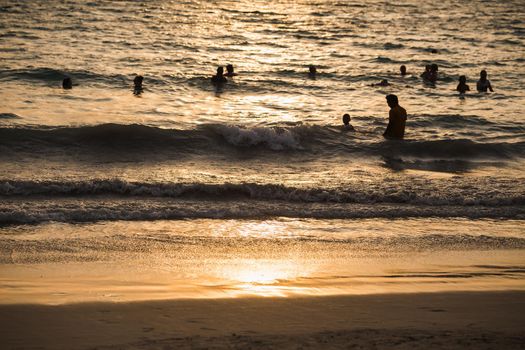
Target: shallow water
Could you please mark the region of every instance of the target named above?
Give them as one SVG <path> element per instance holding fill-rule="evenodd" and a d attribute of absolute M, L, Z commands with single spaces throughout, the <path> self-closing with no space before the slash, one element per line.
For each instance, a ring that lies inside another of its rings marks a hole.
<path fill-rule="evenodd" d="M 81 235 L 102 229 L 105 245 L 125 246 L 130 256 L 109 250 L 104 258 L 130 272 L 146 269 L 132 284 L 145 283 L 148 274 L 178 279 L 177 287 L 163 285 L 159 297 L 207 297 L 245 295 L 237 277 L 203 274 L 223 258 L 206 256 L 207 249 L 224 245 L 233 272 L 256 263 L 240 260 L 246 246 L 278 254 L 267 261 L 261 256 L 255 258 L 262 276 L 276 264 L 293 264 L 297 272 L 283 279 L 292 292 L 277 288 L 271 295 L 409 291 L 411 282 L 418 284 L 417 291 L 449 289 L 451 279 L 441 280 L 441 275 L 465 274 L 458 288 L 505 289 L 522 288 L 522 272 L 512 276 L 492 274 L 514 266 L 522 270 L 525 209 L 525 130 L 524 7 L 521 0 L 501 2 L 399 1 L 393 4 L 382 1 L 181 1 L 130 2 L 40 1 L 0 1 L 0 213 L 3 290 L 12 295 L 25 282 L 36 301 L 59 302 L 45 297 L 45 285 L 62 285 L 64 271 L 82 270 L 91 263 L 101 281 L 114 274 L 89 247 L 99 244 Z M 163 275 L 146 262 L 161 259 L 174 234 L 180 244 L 187 244 L 186 226 L 202 237 L 194 260 L 201 269 L 192 270 L 184 254 L 161 262 L 185 267 L 181 276 L 173 268 Z M 409 114 L 405 141 L 387 141 L 382 138 L 388 115 L 385 94 L 396 93 Z M 359 246 L 367 265 L 377 260 L 377 269 L 355 290 L 356 262 L 347 256 L 354 243 L 318 243 L 330 231 L 328 241 L 348 238 L 356 230 L 365 238 L 366 248 Z M 120 241 L 120 235 L 150 233 L 156 237 L 159 229 L 166 229 L 169 240 L 136 264 L 134 247 Z M 466 75 L 473 91 L 480 69 L 487 69 L 495 93 L 471 93 L 460 99 L 455 90 L 459 75 Z M 233 64 L 239 74 L 217 91 L 208 81 L 218 65 Z M 425 64 L 438 63 L 441 78 L 433 86 L 418 78 Z M 389 247 L 391 236 L 397 237 L 395 249 L 404 253 L 386 261 L 372 252 Z M 342 259 L 335 265 L 286 254 L 304 245 L 305 253 L 325 259 Z M 427 236 L 423 241 L 404 240 L 404 224 Z M 209 279 L 233 285 L 231 294 L 215 286 L 206 292 L 202 285 Z M 144 74 L 144 92 L 134 96 L 131 84 L 135 74 Z M 340 117 L 349 112 L 357 132 L 342 132 Z M 32 270 L 57 273 L 58 278 L 34 283 Z M 73 289 L 95 283 L 96 277 L 81 274 Z M 268 227 L 274 238 L 260 242 L 257 226 Z M 442 255 L 449 254 L 454 266 L 436 268 Z M 66 76 L 73 78 L 73 90 L 62 90 L 60 81 Z M 30 248 L 21 260 L 7 258 L 24 250 L 20 237 Z M 218 227 L 224 240 L 218 243 L 208 236 Z M 88 295 L 71 292 L 68 301 L 89 299 Z M 310 63 L 318 67 L 316 80 L 307 76 Z M 398 73 L 400 64 L 406 65 L 410 74 L 402 78 Z M 95 300 L 114 284 L 103 282 Z M 78 249 L 81 260 L 70 259 L 69 249 Z M 374 87 L 382 78 L 391 81 L 389 87 Z M 146 292 L 132 298 L 127 291 L 122 299 L 148 298 Z M 411 278 L 423 270 L 425 284 Z M 233 234 L 242 226 L 250 239 Z M 482 232 L 482 239 L 472 244 L 470 236 Z M 458 250 L 467 241 L 464 259 Z M 346 276 L 325 282 L 325 276 Z M 493 277 L 474 277 L 480 271 Z M 398 272 L 388 270 L 388 266 L 399 266 Z M 188 276 L 198 276 L 195 286 Z M 305 278 L 312 283 L 301 289 Z M 324 268 L 326 274 L 310 273 Z M 186 285 L 192 292 L 179 291 Z M 386 238 L 376 239 L 375 232 Z"/>
<path fill-rule="evenodd" d="M 374 219 L 338 220 L 290 219 L 255 220 L 219 220 L 199 219 L 176 221 L 159 221 L 119 222 L 75 225 L 59 223 L 31 227 L 25 226 L 0 229 L 3 244 L 0 253 L 0 261 L 3 265 L 0 280 L 1 303 L 35 302 L 53 304 L 84 301 L 126 301 L 150 299 L 189 298 L 224 298 L 254 296 L 277 296 L 431 292 L 448 291 L 523 290 L 525 274 L 525 235 L 522 221 L 508 220 L 426 219 Z"/>

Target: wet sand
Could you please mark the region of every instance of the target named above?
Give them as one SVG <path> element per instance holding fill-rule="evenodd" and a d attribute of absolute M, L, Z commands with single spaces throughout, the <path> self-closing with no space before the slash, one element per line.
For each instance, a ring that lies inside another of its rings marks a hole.
<path fill-rule="evenodd" d="M 356 296 L 282 298 L 254 298 L 156 301 L 123 303 L 83 303 L 54 306 L 42 305 L 0 305 L 0 342 L 4 349 L 193 349 L 317 349 L 321 348 L 336 349 L 343 348 L 404 349 L 433 348 L 460 349 L 525 349 L 525 292 L 459 292 L 455 293 L 400 294 Z"/>

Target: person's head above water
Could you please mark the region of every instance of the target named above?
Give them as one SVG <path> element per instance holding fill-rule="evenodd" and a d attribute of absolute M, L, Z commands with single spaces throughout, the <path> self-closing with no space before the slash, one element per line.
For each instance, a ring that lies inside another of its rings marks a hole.
<path fill-rule="evenodd" d="M 139 75 L 137 75 L 134 79 L 134 85 L 135 89 L 137 89 L 142 88 L 143 76 Z"/>
<path fill-rule="evenodd" d="M 234 72 L 234 68 L 232 64 L 228 64 L 226 67 L 227 73 L 229 74 L 233 74 Z"/>
<path fill-rule="evenodd" d="M 467 76 L 463 75 L 459 77 L 459 82 L 463 84 L 467 83 L 466 82 L 466 77 Z"/>
<path fill-rule="evenodd" d="M 431 71 L 433 72 L 437 72 L 438 70 L 438 65 L 434 63 L 434 64 L 431 65 Z"/>
<path fill-rule="evenodd" d="M 63 79 L 62 84 L 63 89 L 72 89 L 72 79 L 69 77 L 67 77 Z"/>
<path fill-rule="evenodd" d="M 310 65 L 309 68 L 309 74 L 311 75 L 315 75 L 317 72 L 316 66 L 312 65 Z"/>
<path fill-rule="evenodd" d="M 386 96 L 386 98 L 388 106 L 392 108 L 398 105 L 399 104 L 397 95 L 392 94 L 390 94 Z"/>
<path fill-rule="evenodd" d="M 480 80 L 486 80 L 487 78 L 487 74 L 486 70 L 481 70 L 480 73 Z"/>
<path fill-rule="evenodd" d="M 400 67 L 400 71 L 401 75 L 406 75 L 407 70 L 405 65 L 401 65 Z"/>
<path fill-rule="evenodd" d="M 221 66 L 220 65 L 217 69 L 217 76 L 222 76 L 224 72 L 224 68 Z"/>
<path fill-rule="evenodd" d="M 342 120 L 344 125 L 349 125 L 351 119 L 350 115 L 346 113 L 346 114 L 343 115 Z"/>

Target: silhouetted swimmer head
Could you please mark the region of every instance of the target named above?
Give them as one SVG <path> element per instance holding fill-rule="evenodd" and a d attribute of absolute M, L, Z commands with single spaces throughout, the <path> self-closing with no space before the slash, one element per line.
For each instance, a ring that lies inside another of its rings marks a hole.
<path fill-rule="evenodd" d="M 227 80 L 224 76 L 224 68 L 221 66 L 220 65 L 217 69 L 217 71 L 216 75 L 211 78 L 211 80 L 212 84 L 217 85 L 221 85 L 227 82 Z"/>
<path fill-rule="evenodd" d="M 226 67 L 226 69 L 227 73 L 223 75 L 230 77 L 234 77 L 232 76 L 238 75 L 234 72 L 234 68 L 232 64 L 228 64 Z"/>
<path fill-rule="evenodd" d="M 481 70 L 480 73 L 480 80 L 486 80 L 487 78 L 487 74 L 486 70 Z"/>
<path fill-rule="evenodd" d="M 431 71 L 433 72 L 437 72 L 439 68 L 438 69 L 438 65 L 434 63 L 434 64 L 431 65 Z"/>
<path fill-rule="evenodd" d="M 430 78 L 431 72 L 431 65 L 426 64 L 428 65 L 425 66 L 425 70 L 421 75 L 421 76 L 424 80 L 428 80 Z"/>
<path fill-rule="evenodd" d="M 477 90 L 480 92 L 485 92 L 489 91 L 493 92 L 494 91 L 491 85 L 491 83 L 487 78 L 487 74 L 486 70 L 481 70 L 480 73 L 480 78 L 477 83 Z"/>
<path fill-rule="evenodd" d="M 344 114 L 342 118 L 343 124 L 347 126 L 350 124 L 351 118 L 349 114 Z"/>
<path fill-rule="evenodd" d="M 138 75 L 134 78 L 133 83 L 134 81 L 134 94 L 137 95 L 141 94 L 143 92 L 143 88 L 142 84 L 144 79 L 143 76 L 139 75 Z"/>
<path fill-rule="evenodd" d="M 399 103 L 398 98 L 397 96 L 393 94 L 390 94 L 386 96 L 386 98 L 388 106 L 392 108 L 398 106 Z"/>
<path fill-rule="evenodd" d="M 431 53 L 436 54 L 438 53 L 438 50 L 436 49 L 431 49 Z"/>
<path fill-rule="evenodd" d="M 317 73 L 317 69 L 316 66 L 312 65 L 310 65 L 309 68 L 309 77 L 311 78 L 315 78 Z"/>
<path fill-rule="evenodd" d="M 346 113 L 347 114 L 344 114 L 342 118 L 343 124 L 343 130 L 346 131 L 355 131 L 354 127 L 350 124 L 351 119 L 350 115 Z"/>
<path fill-rule="evenodd" d="M 72 89 L 72 79 L 69 77 L 67 77 L 63 79 L 62 84 L 63 89 Z"/>
<path fill-rule="evenodd" d="M 457 86 L 456 90 L 461 94 L 465 94 L 466 91 L 470 91 L 470 89 L 468 85 L 466 83 L 467 80 L 465 75 L 463 75 L 459 77 L 459 83 Z"/>
<path fill-rule="evenodd" d="M 403 76 L 407 74 L 407 70 L 405 65 L 401 65 L 400 68 L 400 74 Z"/>
<path fill-rule="evenodd" d="M 144 76 L 138 75 L 134 78 L 134 85 L 135 89 L 142 89 L 143 77 Z"/>

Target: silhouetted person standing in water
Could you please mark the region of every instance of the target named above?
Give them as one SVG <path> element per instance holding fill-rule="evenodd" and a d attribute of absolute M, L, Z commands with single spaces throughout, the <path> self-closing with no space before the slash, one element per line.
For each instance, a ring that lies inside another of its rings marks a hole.
<path fill-rule="evenodd" d="M 459 83 L 457 86 L 456 90 L 461 94 L 465 94 L 466 91 L 470 91 L 470 89 L 468 85 L 466 83 L 466 77 L 467 76 L 463 75 L 459 77 Z"/>
<path fill-rule="evenodd" d="M 435 83 L 438 79 L 438 69 L 439 69 L 437 64 L 433 64 L 431 65 L 430 74 L 428 80 L 431 82 Z"/>
<path fill-rule="evenodd" d="M 141 94 L 143 92 L 143 88 L 142 83 L 144 78 L 140 75 L 137 75 L 134 79 L 134 94 L 137 95 Z"/>
<path fill-rule="evenodd" d="M 425 67 L 425 71 L 420 75 L 425 81 L 429 81 L 431 76 L 431 65 L 426 65 Z"/>
<path fill-rule="evenodd" d="M 355 131 L 355 128 L 350 124 L 351 118 L 349 114 L 344 114 L 342 118 L 343 124 L 343 130 L 346 131 Z"/>
<path fill-rule="evenodd" d="M 62 84 L 63 89 L 72 89 L 72 79 L 69 77 L 67 77 L 63 79 Z"/>
<path fill-rule="evenodd" d="M 478 92 L 487 92 L 487 90 L 493 92 L 493 89 L 490 82 L 487 78 L 487 72 L 484 70 L 483 69 L 480 73 L 480 78 L 477 83 L 477 88 Z"/>
<path fill-rule="evenodd" d="M 401 65 L 400 68 L 400 72 L 401 76 L 405 76 L 407 74 L 407 70 L 405 65 Z"/>
<path fill-rule="evenodd" d="M 386 96 L 387 103 L 390 108 L 389 115 L 389 122 L 383 136 L 388 139 L 403 139 L 405 130 L 405 125 L 407 117 L 407 114 L 405 109 L 399 105 L 398 100 L 398 96 L 391 94 Z"/>
<path fill-rule="evenodd" d="M 222 66 L 221 66 L 217 68 L 217 74 L 212 77 L 211 80 L 212 84 L 216 86 L 220 86 L 226 83 L 227 81 L 223 74 L 224 70 Z"/>
<path fill-rule="evenodd" d="M 309 68 L 309 78 L 314 79 L 316 78 L 317 70 L 315 66 L 314 65 L 310 65 Z"/>

